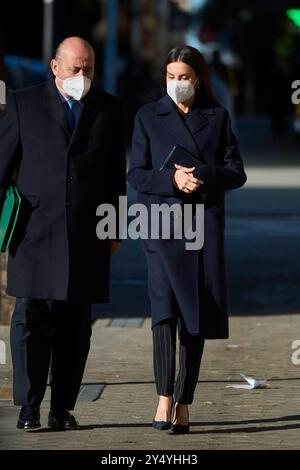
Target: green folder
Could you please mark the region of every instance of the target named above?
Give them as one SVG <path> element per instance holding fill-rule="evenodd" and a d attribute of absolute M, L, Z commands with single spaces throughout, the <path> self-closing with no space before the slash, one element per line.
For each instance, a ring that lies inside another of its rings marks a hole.
<path fill-rule="evenodd" d="M 4 252 L 8 251 L 10 242 L 18 219 L 21 202 L 21 197 L 19 192 L 17 188 L 14 184 L 11 184 L 6 191 L 1 202 L 0 229 L 0 252 L 4 253 Z"/>

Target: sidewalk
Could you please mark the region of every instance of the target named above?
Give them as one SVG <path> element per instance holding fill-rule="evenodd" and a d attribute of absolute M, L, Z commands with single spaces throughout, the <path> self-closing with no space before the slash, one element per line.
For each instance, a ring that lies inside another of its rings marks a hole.
<path fill-rule="evenodd" d="M 151 335 L 149 319 L 134 322 L 135 326 L 112 326 L 118 321 L 99 320 L 94 324 L 92 345 L 83 383 L 106 385 L 97 401 L 89 401 L 88 393 L 78 403 L 75 414 L 81 425 L 81 431 L 54 432 L 44 427 L 38 430 L 28 432 L 15 429 L 19 409 L 13 406 L 11 401 L 2 399 L 0 403 L 0 449 L 105 449 L 109 450 L 150 449 L 174 450 L 203 449 L 299 449 L 300 411 L 300 367 L 291 363 L 291 343 L 296 339 L 300 339 L 300 314 L 288 315 L 231 317 L 231 335 L 229 340 L 207 341 L 200 378 L 194 402 L 190 408 L 191 434 L 177 437 L 152 429 L 150 425 L 157 401 L 153 381 Z M 240 372 L 259 378 L 267 378 L 271 388 L 251 390 L 237 390 L 226 386 L 235 383 L 242 383 Z M 11 364 L 8 356 L 8 363 L 0 366 L 1 376 L 0 391 L 9 398 L 11 383 Z M 49 392 L 41 408 L 42 425 L 45 426 L 49 403 Z M 1 327 L 0 337 L 7 341 L 9 332 L 8 327 Z M 238 348 L 227 348 L 231 344 L 237 344 Z"/>

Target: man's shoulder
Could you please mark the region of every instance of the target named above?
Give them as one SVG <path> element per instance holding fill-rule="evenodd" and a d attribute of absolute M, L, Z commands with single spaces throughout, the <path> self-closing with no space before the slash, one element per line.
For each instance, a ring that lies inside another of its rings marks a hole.
<path fill-rule="evenodd" d="M 100 88 L 96 86 L 92 88 L 93 99 L 95 99 L 97 103 L 99 103 L 100 104 L 102 108 L 106 108 L 111 111 L 120 111 L 122 107 L 121 100 L 118 98 L 105 91 Z"/>
<path fill-rule="evenodd" d="M 50 82 L 46 81 L 36 85 L 16 90 L 11 90 L 11 93 L 16 94 L 14 95 L 18 98 L 27 98 L 36 97 L 44 93 L 49 83 Z"/>

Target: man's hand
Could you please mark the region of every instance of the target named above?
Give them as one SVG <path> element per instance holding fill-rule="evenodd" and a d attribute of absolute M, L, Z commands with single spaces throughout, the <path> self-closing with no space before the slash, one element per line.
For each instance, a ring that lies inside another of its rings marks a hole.
<path fill-rule="evenodd" d="M 111 240 L 110 243 L 110 252 L 111 256 L 112 256 L 117 253 L 117 252 L 119 249 L 121 245 L 121 242 L 115 240 Z"/>
<path fill-rule="evenodd" d="M 195 169 L 195 167 L 187 168 L 189 167 L 184 167 L 178 164 L 175 164 L 176 171 L 174 175 L 173 183 L 175 187 L 186 193 L 191 193 L 196 190 L 205 183 L 202 180 L 195 178 L 192 173 Z"/>

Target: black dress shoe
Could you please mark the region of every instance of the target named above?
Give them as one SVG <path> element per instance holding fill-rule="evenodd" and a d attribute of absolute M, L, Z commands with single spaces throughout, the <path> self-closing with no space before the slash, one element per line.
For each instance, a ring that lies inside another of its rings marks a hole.
<path fill-rule="evenodd" d="M 67 409 L 63 410 L 55 410 L 51 409 L 48 416 L 48 426 L 53 429 L 60 430 L 77 430 L 80 428 L 78 423 L 73 415 L 71 415 L 69 411 Z"/>
<path fill-rule="evenodd" d="M 17 428 L 20 429 L 33 429 L 41 427 L 40 420 L 40 414 L 39 407 L 37 406 L 33 406 L 25 405 L 27 406 L 22 406 L 17 424 Z"/>

